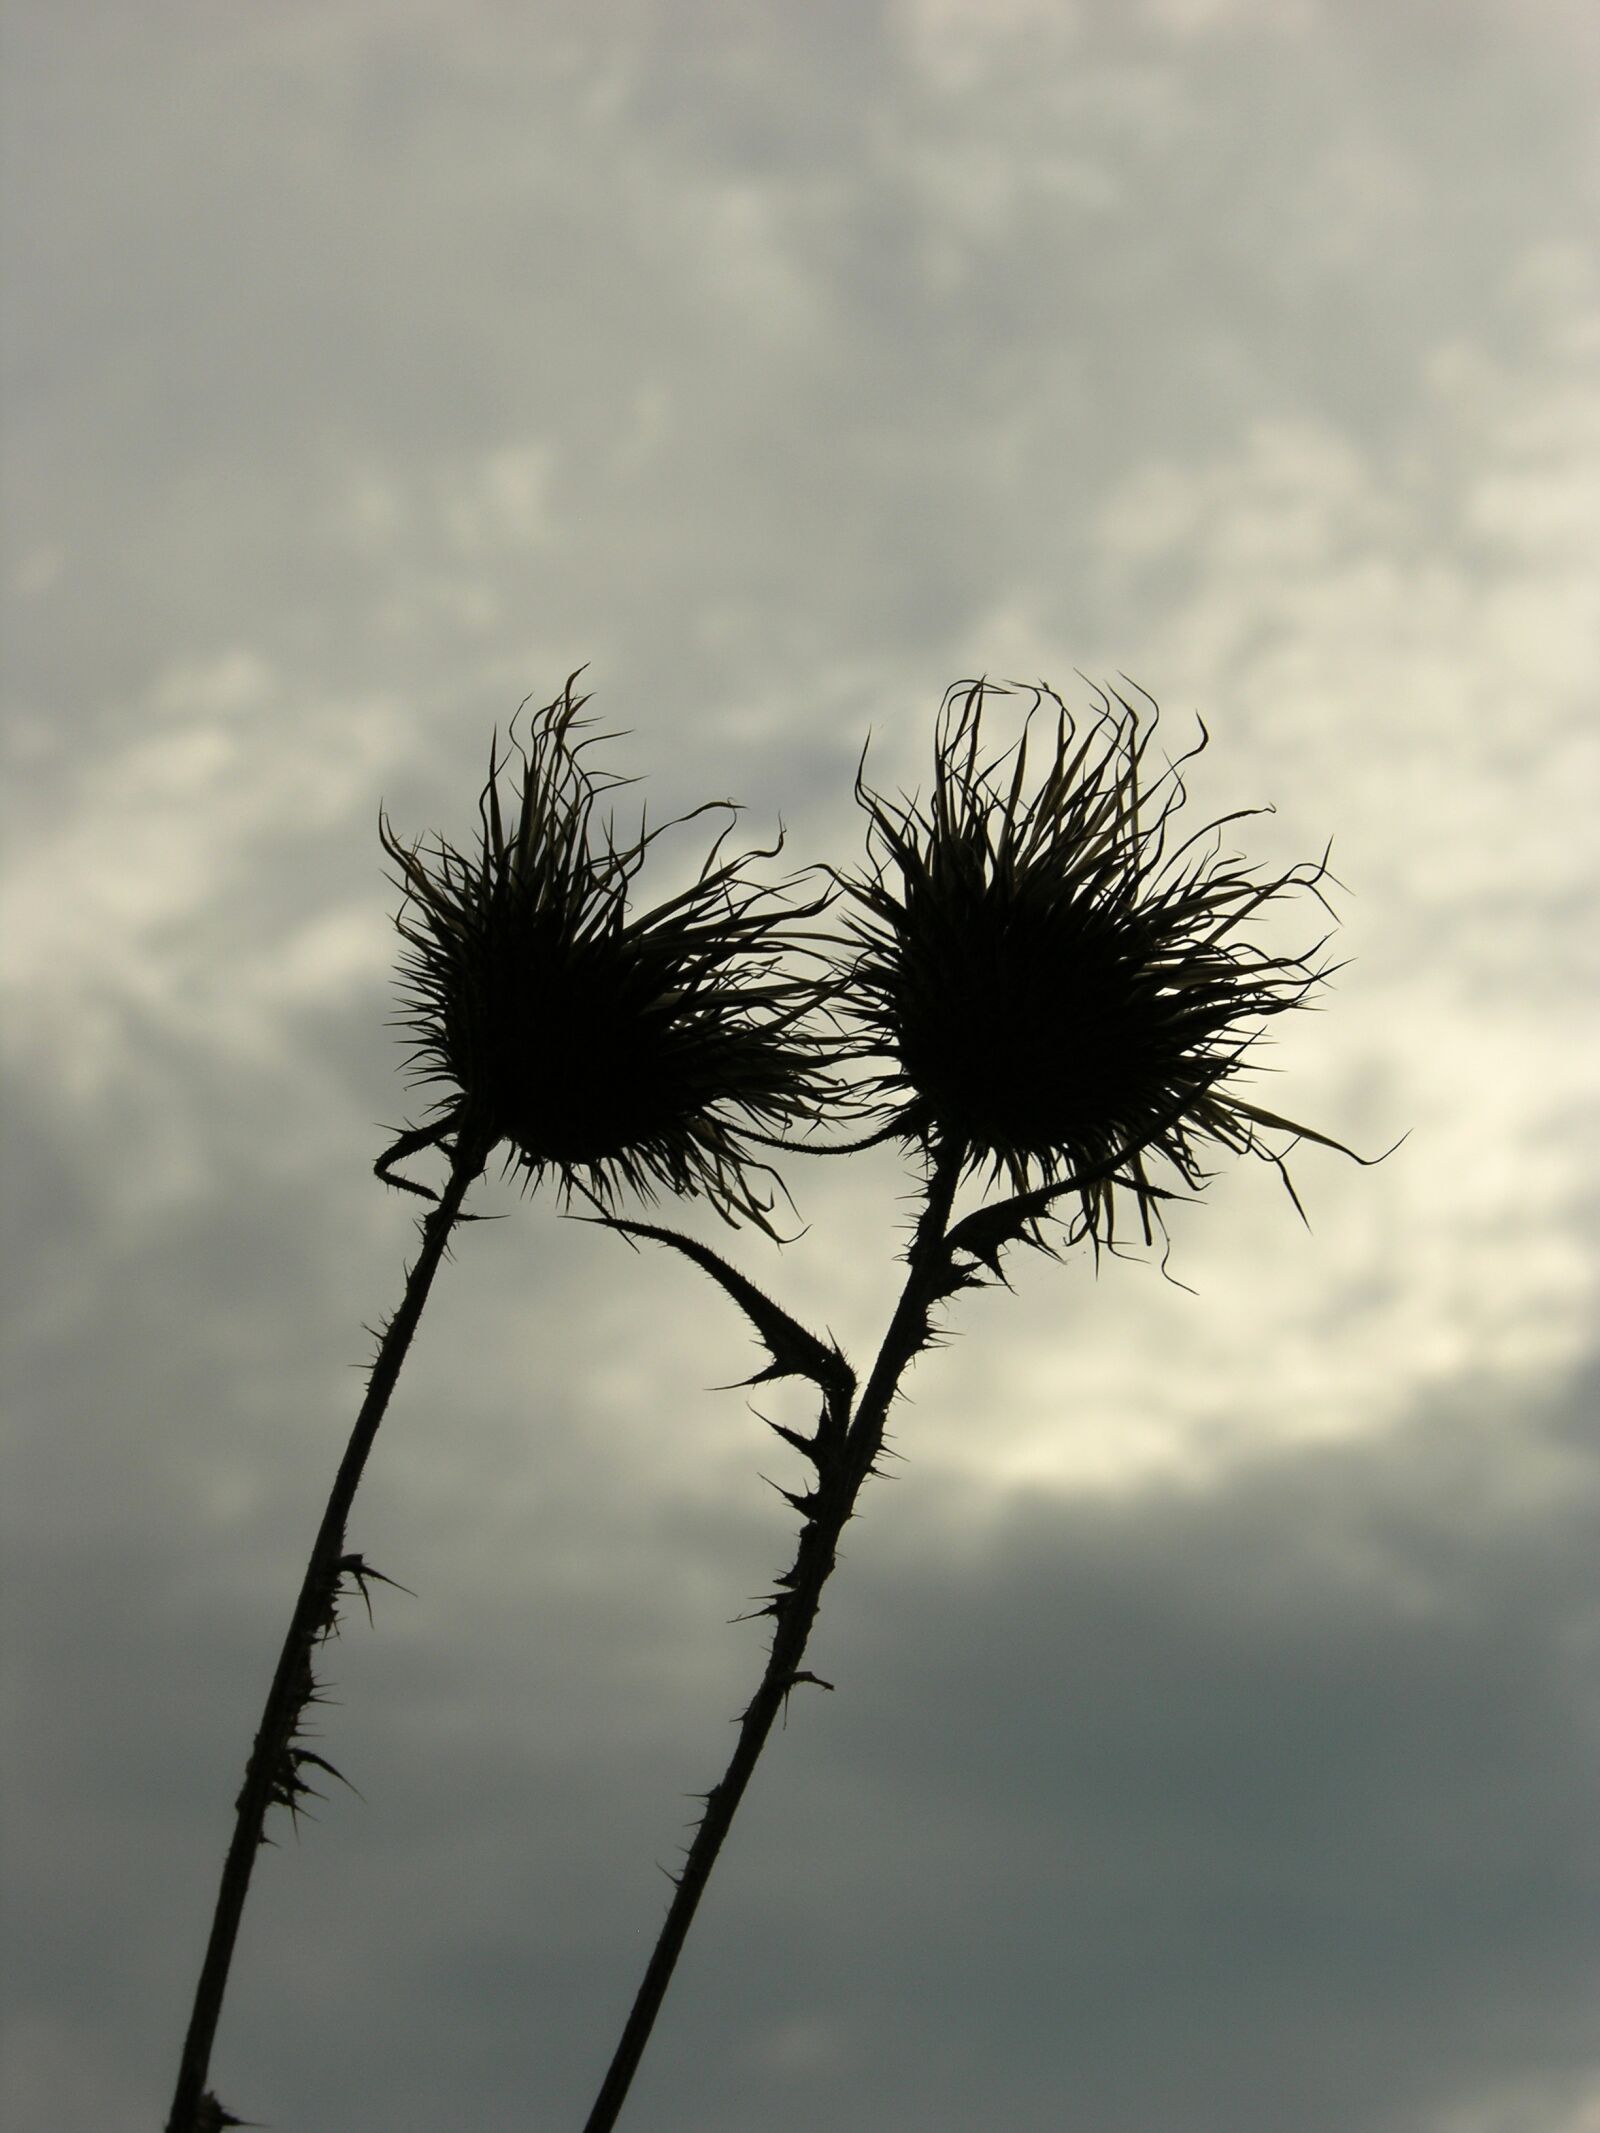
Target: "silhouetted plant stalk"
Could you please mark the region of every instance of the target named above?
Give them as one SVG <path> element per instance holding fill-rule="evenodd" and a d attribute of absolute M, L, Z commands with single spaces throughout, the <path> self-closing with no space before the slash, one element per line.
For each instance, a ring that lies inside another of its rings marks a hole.
<path fill-rule="evenodd" d="M 430 1120 L 401 1134 L 376 1165 L 385 1181 L 434 1198 L 391 1165 L 436 1147 L 450 1163 L 322 1524 L 247 1775 L 169 2133 L 212 2133 L 233 2120 L 206 2089 L 209 2054 L 256 1845 L 270 1804 L 299 1805 L 306 1766 L 339 1774 L 301 1741 L 316 1645 L 331 1632 L 343 1583 L 377 1576 L 344 1538 L 353 1493 L 435 1271 L 468 1190 L 498 1145 L 529 1187 L 553 1171 L 566 1213 L 577 1193 L 604 1227 L 681 1252 L 739 1305 L 770 1359 L 746 1385 L 799 1377 L 819 1396 L 813 1431 L 769 1424 L 809 1468 L 805 1487 L 781 1492 L 802 1519 L 795 1557 L 757 1613 L 773 1619 L 771 1646 L 725 1773 L 707 1795 L 658 1938 L 585 2131 L 607 2133 L 621 2110 L 713 1868 L 777 1717 L 797 1686 L 833 1686 L 802 1664 L 842 1532 L 878 1462 L 907 1369 L 942 1336 L 935 1313 L 963 1290 L 1005 1282 L 1003 1254 L 1019 1243 L 1053 1257 L 1080 1241 L 1116 1253 L 1118 1207 L 1131 1199 L 1145 1244 L 1164 1234 L 1163 1204 L 1204 1187 L 1210 1149 L 1273 1163 L 1298 1207 L 1275 1134 L 1350 1150 L 1242 1097 L 1237 1086 L 1265 1026 L 1328 976 L 1317 955 L 1270 956 L 1244 936 L 1263 907 L 1301 890 L 1322 903 L 1326 861 L 1263 880 L 1220 848 L 1225 817 L 1168 849 L 1188 756 L 1149 772 L 1156 712 L 1105 694 L 1082 729 L 1051 690 L 1033 688 L 1021 742 L 986 759 L 981 731 L 987 698 L 1010 692 L 978 680 L 949 691 L 938 724 L 930 805 L 887 802 L 855 776 L 868 827 L 865 872 L 826 870 L 827 892 L 794 908 L 745 877 L 745 863 L 779 848 L 722 861 L 719 837 L 693 886 L 639 917 L 627 894 L 656 830 L 621 848 L 591 820 L 605 781 L 583 766 L 572 680 L 518 743 L 520 804 L 505 816 L 493 750 L 476 855 L 382 841 L 401 871 L 404 1009 L 419 1081 L 443 1086 Z M 729 1262 L 692 1237 L 615 1212 L 621 1194 L 703 1196 L 732 1227 L 749 1220 L 776 1238 L 760 1177 L 782 1182 L 752 1148 L 841 1155 L 893 1139 L 920 1165 L 921 1201 L 900 1296 L 864 1388 L 836 1343 L 810 1332 Z M 1046 703 L 1056 716 L 1040 774 L 1028 781 L 1030 721 Z M 822 1146 L 793 1132 L 865 1119 L 866 1138 Z M 999 1195 L 954 1216 L 961 1184 L 984 1175 Z M 802 928 L 842 895 L 852 913 L 841 933 Z M 812 977 L 791 974 L 795 953 L 820 966 Z"/>
<path fill-rule="evenodd" d="M 244 2123 L 224 2110 L 207 2088 L 210 2058 L 252 1871 L 270 1807 L 280 1805 L 295 1813 L 315 1789 L 301 1774 L 308 1767 L 341 1777 L 331 1762 L 304 1744 L 304 1714 L 320 1699 L 313 1666 L 316 1650 L 333 1632 L 346 1578 L 365 1593 L 367 1579 L 384 1576 L 345 1548 L 346 1527 L 356 1491 L 435 1276 L 471 1185 L 482 1171 L 489 1147 L 482 1135 L 457 1145 L 444 1193 L 421 1224 L 422 1247 L 406 1281 L 402 1303 L 382 1336 L 366 1392 L 317 1535 L 235 1808 L 235 1829 L 226 1859 L 168 2123 L 168 2133 L 219 2133 L 222 2127 Z"/>
<path fill-rule="evenodd" d="M 1117 1194 L 1134 1199 L 1146 1243 L 1154 1240 L 1170 1190 L 1151 1181 L 1148 1165 L 1159 1156 L 1191 1191 L 1206 1182 L 1198 1156 L 1207 1143 L 1284 1164 L 1260 1136 L 1264 1127 L 1338 1146 L 1226 1089 L 1264 1019 L 1298 1004 L 1326 973 L 1304 958 L 1270 958 L 1237 938 L 1237 928 L 1270 899 L 1301 887 L 1319 897 L 1325 867 L 1300 868 L 1265 884 L 1220 857 L 1215 823 L 1168 855 L 1168 822 L 1184 797 L 1180 761 L 1146 783 L 1143 771 L 1156 720 L 1108 698 L 1085 738 L 1051 691 L 1030 692 L 1058 710 L 1055 744 L 1036 792 L 1026 792 L 1026 734 L 1004 785 L 995 778 L 1013 752 L 981 760 L 985 682 L 950 691 L 940 718 L 931 808 L 891 804 L 856 780 L 869 821 L 867 874 L 832 878 L 860 909 L 843 942 L 837 997 L 859 1033 L 851 1058 L 883 1058 L 887 1069 L 854 1093 L 884 1120 L 866 1143 L 895 1137 L 920 1154 L 927 1174 L 902 1292 L 860 1400 L 849 1363 L 704 1246 L 675 1232 L 609 1217 L 610 1226 L 675 1247 L 711 1275 L 745 1312 L 771 1360 L 748 1384 L 798 1375 L 814 1382 L 822 1403 L 813 1435 L 769 1423 L 808 1463 L 815 1478 L 805 1491 L 781 1491 L 803 1519 L 795 1560 L 761 1610 L 776 1622 L 767 1661 L 723 1777 L 707 1795 L 663 1924 L 584 2133 L 610 2133 L 624 2104 L 705 1888 L 778 1713 L 797 1685 L 833 1686 L 802 1665 L 841 1534 L 883 1450 L 888 1417 L 910 1363 L 939 1337 L 933 1312 L 963 1289 L 1003 1280 L 1002 1253 L 1017 1242 L 1055 1255 L 1041 1227 L 1063 1199 L 1076 1203 L 1064 1239 L 1114 1250 Z M 1013 1190 L 951 1223 L 961 1177 L 986 1169 Z"/>
<path fill-rule="evenodd" d="M 769 1231 L 773 1204 L 757 1181 L 777 1174 L 751 1154 L 766 1128 L 812 1123 L 831 1088 L 818 1039 L 804 1026 L 822 995 L 777 967 L 806 937 L 796 923 L 822 908 L 820 900 L 791 909 L 745 876 L 746 864 L 779 848 L 722 859 L 725 829 L 690 887 L 640 915 L 629 895 L 649 847 L 670 823 L 620 846 L 593 822 L 597 799 L 623 781 L 588 769 L 574 675 L 515 747 L 516 809 L 504 811 L 499 784 L 513 760 L 492 746 L 476 853 L 401 844 L 380 817 L 382 844 L 400 870 L 404 1026 L 414 1038 L 414 1080 L 444 1088 L 427 1123 L 401 1133 L 374 1166 L 384 1182 L 433 1201 L 398 1313 L 382 1334 L 365 1398 L 319 1529 L 246 1771 L 168 2121 L 168 2133 L 214 2133 L 241 2122 L 209 2090 L 209 2063 L 256 1853 L 273 1804 L 296 1812 L 313 1791 L 306 1768 L 343 1776 L 304 1740 L 304 1713 L 319 1699 L 314 1654 L 335 1628 L 341 1594 L 383 1575 L 347 1549 L 346 1528 L 357 1487 L 431 1286 L 471 1186 L 498 1145 L 529 1188 L 554 1173 L 564 1205 L 576 1194 L 603 1212 L 626 1190 L 649 1202 L 658 1188 L 705 1197 L 731 1226 L 748 1219 Z M 439 1147 L 450 1164 L 442 1193 L 395 1173 L 394 1163 Z"/>

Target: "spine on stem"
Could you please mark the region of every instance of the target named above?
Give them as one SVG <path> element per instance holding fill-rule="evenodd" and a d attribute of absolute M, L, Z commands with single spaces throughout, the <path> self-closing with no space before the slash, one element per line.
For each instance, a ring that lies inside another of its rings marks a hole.
<path fill-rule="evenodd" d="M 357 1488 L 438 1268 L 468 1192 L 487 1159 L 488 1145 L 481 1137 L 456 1141 L 448 1183 L 421 1225 L 422 1247 L 407 1278 L 401 1304 L 383 1332 L 365 1395 L 329 1497 L 273 1678 L 235 1808 L 235 1826 L 222 1873 L 206 1952 L 202 1966 L 165 2133 L 213 2133 L 236 2120 L 223 2110 L 208 2088 L 209 2063 L 257 1851 L 264 1840 L 265 1817 L 274 1803 L 295 1810 L 311 1788 L 300 1772 L 307 1764 L 337 1776 L 332 1764 L 297 1742 L 302 1714 L 316 1694 L 312 1654 L 331 1626 L 346 1577 L 365 1590 L 365 1580 L 378 1576 L 361 1556 L 346 1554 L 346 1526 Z"/>
<path fill-rule="evenodd" d="M 782 1431 L 811 1461 L 818 1477 L 810 1493 L 788 1498 L 806 1516 L 793 1565 L 762 1612 L 774 1616 L 776 1627 L 763 1677 L 740 1720 L 736 1747 L 722 1778 L 709 1793 L 658 1938 L 584 2133 L 610 2133 L 626 2099 L 702 1896 L 776 1718 L 793 1689 L 802 1682 L 831 1687 L 801 1666 L 841 1535 L 882 1449 L 887 1418 L 904 1371 L 928 1339 L 930 1307 L 947 1291 L 948 1224 L 963 1157 L 958 1147 L 937 1155 L 926 1201 L 909 1254 L 909 1273 L 867 1385 L 851 1415 L 848 1383 L 827 1382 L 816 1434 L 810 1438 Z M 775 1347 L 775 1368 L 763 1376 L 780 1374 L 784 1353 Z"/>

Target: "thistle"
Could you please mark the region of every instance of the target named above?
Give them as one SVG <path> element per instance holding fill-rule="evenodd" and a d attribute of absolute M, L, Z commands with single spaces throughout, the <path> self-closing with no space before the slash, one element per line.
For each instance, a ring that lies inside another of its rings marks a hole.
<path fill-rule="evenodd" d="M 493 744 L 477 855 L 402 845 L 380 814 L 380 840 L 401 871 L 403 1025 L 413 1033 L 418 1080 L 445 1088 L 428 1123 L 402 1132 L 375 1164 L 381 1179 L 432 1201 L 399 1309 L 381 1332 L 367 1390 L 319 1528 L 246 1771 L 168 2122 L 168 2133 L 233 2123 L 206 2086 L 210 2055 L 256 1853 L 273 1804 L 297 1814 L 314 1790 L 304 1771 L 343 1775 L 305 1740 L 304 1715 L 320 1697 L 313 1656 L 335 1630 L 340 1597 L 383 1575 L 346 1547 L 346 1526 L 360 1478 L 440 1262 L 470 1190 L 498 1145 L 531 1187 L 553 1172 L 565 1205 L 576 1192 L 604 1211 L 624 1189 L 648 1201 L 658 1189 L 706 1198 L 731 1225 L 747 1218 L 769 1232 L 776 1172 L 750 1153 L 763 1128 L 811 1123 L 830 1088 L 823 1038 L 804 1025 L 826 988 L 785 974 L 781 962 L 828 897 L 795 908 L 748 879 L 747 864 L 779 847 L 723 859 L 724 829 L 690 888 L 638 916 L 629 893 L 658 829 L 621 846 L 594 822 L 597 799 L 623 780 L 595 775 L 584 763 L 575 675 L 514 746 L 521 786 L 508 818 L 500 782 L 511 763 Z M 449 1174 L 441 1192 L 393 1173 L 395 1162 L 433 1147 L 447 1153 Z"/>
<path fill-rule="evenodd" d="M 1298 1139 L 1351 1153 L 1243 1094 L 1263 1032 L 1328 976 L 1320 939 L 1296 955 L 1270 954 L 1249 933 L 1267 907 L 1299 894 L 1325 906 L 1326 860 L 1264 877 L 1222 850 L 1229 814 L 1178 840 L 1187 756 L 1155 768 L 1156 711 L 1106 693 L 1082 725 L 1048 687 L 1031 688 L 1021 741 L 987 754 L 982 731 L 987 700 L 1014 692 L 979 679 L 949 691 L 936 724 L 932 799 L 893 804 L 855 777 L 867 821 L 867 865 L 798 907 L 752 882 L 745 868 L 782 845 L 724 859 L 725 827 L 690 887 L 641 915 L 629 896 L 658 829 L 620 845 L 595 810 L 619 781 L 588 769 L 574 677 L 504 754 L 492 744 L 476 851 L 401 842 L 380 814 L 380 839 L 400 872 L 403 1012 L 416 1085 L 436 1091 L 429 1118 L 399 1134 L 376 1162 L 380 1178 L 431 1201 L 399 1311 L 383 1331 L 364 1402 L 330 1498 L 248 1768 L 168 2133 L 237 2123 L 205 2088 L 209 2055 L 251 1867 L 270 1805 L 300 1806 L 311 1771 L 341 1775 L 306 1743 L 303 1715 L 318 1696 L 311 1655 L 335 1628 L 339 1599 L 381 1577 L 344 1538 L 354 1493 L 434 1276 L 469 1192 L 496 1148 L 529 1189 L 553 1178 L 564 1210 L 581 1197 L 605 1227 L 678 1250 L 743 1312 L 769 1359 L 745 1384 L 799 1378 L 816 1392 L 814 1425 L 768 1424 L 806 1467 L 801 1486 L 780 1491 L 801 1520 L 795 1555 L 755 1613 L 772 1624 L 770 1651 L 723 1776 L 708 1792 L 652 1954 L 585 2129 L 608 2133 L 622 2108 L 708 1880 L 773 1727 L 798 1686 L 832 1687 L 803 1662 L 843 1531 L 883 1454 L 889 1418 L 912 1362 L 938 1340 L 935 1315 L 965 1289 L 1003 1278 L 1003 1253 L 1017 1242 L 1056 1253 L 1041 1224 L 1063 1222 L 1065 1239 L 1115 1251 L 1120 1207 L 1131 1200 L 1147 1243 L 1163 1230 L 1164 1203 L 1203 1186 L 1216 1153 L 1257 1156 L 1280 1169 Z M 617 1213 L 622 1197 L 701 1196 L 732 1226 L 751 1221 L 771 1236 L 778 1177 L 756 1148 L 840 1154 L 890 1138 L 904 1142 L 923 1174 L 901 1292 L 864 1383 L 841 1352 L 698 1239 Z M 395 1164 L 437 1148 L 450 1166 L 440 1191 L 396 1173 Z M 793 1131 L 867 1117 L 868 1139 L 825 1148 Z M 1055 728 L 1030 779 L 1030 722 L 1048 704 Z M 804 930 L 839 894 L 849 914 L 837 935 Z M 956 1218 L 961 1185 L 982 1177 L 978 1204 Z M 790 954 L 820 958 L 820 977 L 795 977 Z"/>
<path fill-rule="evenodd" d="M 813 1432 L 769 1424 L 808 1464 L 805 1487 L 781 1492 L 803 1521 L 794 1560 L 758 1613 L 775 1623 L 768 1657 L 723 1777 L 708 1793 L 666 1917 L 584 2132 L 610 2133 L 627 2095 L 706 1885 L 774 1723 L 798 1685 L 833 1686 L 802 1664 L 843 1530 L 884 1450 L 889 1415 L 911 1363 L 938 1339 L 933 1313 L 964 1289 L 1002 1278 L 1002 1253 L 1017 1241 L 1054 1252 L 1039 1226 L 1062 1197 L 1076 1202 L 1066 1236 L 1113 1249 L 1118 1194 L 1132 1196 L 1148 1241 L 1161 1226 L 1161 1203 L 1173 1194 L 1150 1175 L 1163 1162 L 1186 1189 L 1201 1186 L 1208 1147 L 1261 1156 L 1288 1176 L 1267 1132 L 1340 1145 L 1244 1100 L 1236 1086 L 1264 1021 L 1301 1003 L 1323 976 L 1319 942 L 1299 957 L 1273 957 L 1244 938 L 1245 924 L 1274 899 L 1303 890 L 1320 900 L 1326 862 L 1263 880 L 1221 855 L 1218 834 L 1231 815 L 1170 847 L 1168 826 L 1184 798 L 1182 759 L 1152 777 L 1145 770 L 1156 725 L 1123 699 L 1104 697 L 1085 732 L 1050 689 L 1031 690 L 1030 714 L 1048 699 L 1057 712 L 1053 746 L 1031 791 L 1026 730 L 1015 750 L 985 759 L 981 731 L 986 697 L 1007 692 L 977 680 L 947 693 L 937 727 L 931 805 L 893 805 L 855 780 L 869 822 L 865 873 L 828 872 L 856 909 L 832 951 L 849 1061 L 880 1066 L 851 1090 L 847 1111 L 878 1116 L 877 1132 L 834 1153 L 895 1137 L 910 1145 L 925 1172 L 903 1288 L 869 1375 L 860 1389 L 847 1359 L 693 1239 L 629 1222 L 614 1226 L 676 1247 L 742 1309 L 772 1360 L 749 1384 L 792 1375 L 812 1380 L 820 1402 Z M 953 1220 L 960 1182 L 984 1171 L 1009 1193 Z"/>
<path fill-rule="evenodd" d="M 591 740 L 573 740 L 585 698 L 572 696 L 574 676 L 517 747 L 521 786 L 510 822 L 502 810 L 497 752 L 480 800 L 481 840 L 471 857 L 438 840 L 430 853 L 400 844 L 384 818 L 379 831 L 409 900 L 397 923 L 408 949 L 402 967 L 417 1084 L 445 1087 L 432 1123 L 402 1136 L 378 1163 L 382 1176 L 401 1156 L 469 1134 L 500 1144 L 531 1187 L 553 1172 L 566 1205 L 575 1193 L 608 1210 L 624 1189 L 649 1202 L 658 1189 L 706 1198 L 730 1225 L 746 1218 L 769 1231 L 772 1205 L 755 1181 L 777 1175 L 750 1154 L 751 1141 L 814 1119 L 829 1093 L 818 1033 L 804 1026 L 818 1003 L 818 988 L 778 967 L 802 938 L 795 921 L 817 914 L 827 899 L 790 909 L 745 877 L 750 860 L 774 858 L 782 844 L 722 860 L 723 830 L 691 887 L 643 915 L 630 912 L 629 891 L 649 848 L 671 823 L 618 847 L 609 822 L 602 843 L 592 817 L 601 794 L 624 781 L 593 775 L 579 758 Z M 732 803 L 708 802 L 686 820 Z"/>
<path fill-rule="evenodd" d="M 874 793 L 857 773 L 856 796 L 869 817 L 867 871 L 832 876 L 853 905 L 841 986 L 859 1060 L 887 1062 L 857 1093 L 885 1115 L 881 1131 L 923 1152 L 959 1148 L 964 1166 L 1036 1199 L 1039 1212 L 1069 1192 L 1078 1205 L 1067 1239 L 1114 1245 L 1119 1194 L 1133 1199 L 1147 1244 L 1161 1224 L 1158 1164 L 1191 1191 L 1205 1184 L 1208 1149 L 1258 1156 L 1288 1175 L 1263 1130 L 1339 1145 L 1243 1098 L 1238 1085 L 1266 1022 L 1299 1004 L 1330 973 L 1316 961 L 1324 942 L 1294 957 L 1267 955 L 1243 930 L 1267 905 L 1303 891 L 1321 902 L 1327 860 L 1263 879 L 1221 850 L 1220 831 L 1262 809 L 1233 812 L 1172 843 L 1172 820 L 1186 798 L 1182 770 L 1208 740 L 1152 775 L 1148 763 L 1159 715 L 1105 693 L 1084 729 L 1048 687 L 1034 688 L 1021 742 L 991 759 L 982 753 L 985 700 L 1013 691 L 979 679 L 948 691 L 937 726 L 933 794 L 927 810 Z M 1045 702 L 1056 712 L 1041 774 L 1029 786 L 1029 722 Z"/>

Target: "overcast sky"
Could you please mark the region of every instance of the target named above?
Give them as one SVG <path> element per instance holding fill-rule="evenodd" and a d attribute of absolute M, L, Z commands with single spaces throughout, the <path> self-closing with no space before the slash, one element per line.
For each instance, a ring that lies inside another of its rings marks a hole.
<path fill-rule="evenodd" d="M 962 675 L 1132 677 L 1161 701 L 1176 745 L 1207 721 L 1195 816 L 1273 804 L 1244 834 L 1264 865 L 1334 850 L 1345 965 L 1317 1013 L 1280 1025 L 1263 1098 L 1388 1163 L 1301 1154 L 1308 1233 L 1266 1168 L 1230 1172 L 1172 1221 L 1173 1263 L 1026 1260 L 914 1373 L 894 1470 L 853 1523 L 810 1658 L 838 1692 L 794 1699 L 714 1880 L 624 2122 L 646 2133 L 1596 2133 L 1600 2126 L 1600 1434 L 1594 1325 L 1600 426 L 1595 19 L 1580 0 L 387 0 L 10 0 L 6 36 L 4 1052 L 7 1094 L 7 2123 L 42 2133 L 162 2122 L 243 1760 L 379 1317 L 395 1304 L 415 1214 L 370 1168 L 406 1109 L 378 819 L 465 839 L 495 726 L 586 660 L 611 768 L 643 777 L 653 819 L 730 796 L 797 861 L 858 857 L 852 772 L 925 791 L 939 695 Z M 325 1749 L 356 1784 L 261 1859 L 213 2070 L 225 2102 L 282 2133 L 580 2127 L 666 1900 L 664 1879 L 761 1665 L 761 1629 L 730 1624 L 789 1558 L 784 1452 L 728 1383 L 755 1367 L 743 1322 L 696 1273 L 491 1182 L 436 1291 L 352 1521 L 351 1542 L 418 1597 L 384 1591 L 330 1652 Z M 890 1307 L 911 1177 L 884 1151 L 787 1172 L 807 1233 L 787 1250 L 671 1209 L 865 1365 Z M 699 864 L 700 823 L 657 846 L 650 901 Z"/>

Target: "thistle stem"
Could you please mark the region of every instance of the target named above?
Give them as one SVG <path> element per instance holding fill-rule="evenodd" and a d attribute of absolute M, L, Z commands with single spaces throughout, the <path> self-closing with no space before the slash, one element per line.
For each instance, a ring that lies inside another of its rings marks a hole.
<path fill-rule="evenodd" d="M 197 1988 L 166 2133 L 199 2133 L 206 2094 L 210 2057 L 256 1854 L 263 1840 L 266 1814 L 281 1787 L 298 1721 L 306 1700 L 312 1650 L 331 1617 L 344 1565 L 346 1524 L 362 1474 L 437 1271 L 468 1192 L 484 1167 L 492 1142 L 463 1133 L 455 1140 L 449 1177 L 439 1200 L 421 1224 L 422 1248 L 407 1276 L 401 1304 L 383 1332 L 364 1396 L 312 1550 L 236 1804 L 234 1832 L 223 1869 L 208 1944 Z"/>
<path fill-rule="evenodd" d="M 940 1292 L 948 1224 L 965 1151 L 956 1145 L 938 1151 L 910 1252 L 907 1278 L 872 1371 L 851 1418 L 831 1415 L 831 1400 L 818 1427 L 819 1477 L 793 1568 L 771 1609 L 778 1623 L 760 1684 L 740 1720 L 738 1739 L 727 1769 L 709 1796 L 645 1974 L 583 2133 L 611 2133 L 631 2085 L 707 1883 L 777 1715 L 802 1675 L 800 1667 L 842 1532 L 883 1445 L 887 1417 L 904 1371 L 927 1339 L 929 1308 Z"/>

